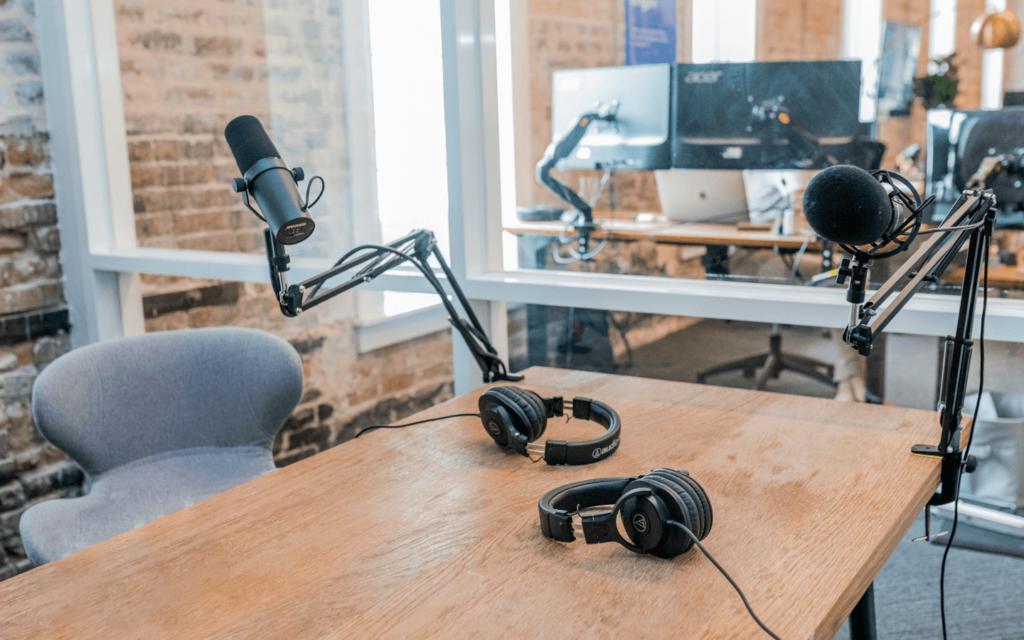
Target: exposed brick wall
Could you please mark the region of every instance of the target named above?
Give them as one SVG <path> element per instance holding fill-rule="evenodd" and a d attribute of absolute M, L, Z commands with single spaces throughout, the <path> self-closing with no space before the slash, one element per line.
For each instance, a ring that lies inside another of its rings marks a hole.
<path fill-rule="evenodd" d="M 974 42 L 970 32 L 974 20 L 986 12 L 986 0 L 957 0 L 957 9 L 956 47 L 959 83 L 955 105 L 962 109 L 978 109 L 981 105 L 982 64 L 983 53 Z"/>
<path fill-rule="evenodd" d="M 331 258 L 352 244 L 346 151 L 344 84 L 339 0 L 209 2 L 202 0 L 115 0 L 125 113 L 139 245 L 263 253 L 262 224 L 244 208 L 228 182 L 239 173 L 222 135 L 225 124 L 240 114 L 259 116 L 289 166 L 315 167 L 326 181 L 326 194 L 313 210 L 318 232 L 290 253 Z M 268 285 L 146 276 L 142 277 L 147 331 L 230 325 L 263 329 L 289 340 L 302 355 L 305 383 L 304 397 L 274 445 L 278 465 L 288 464 L 351 438 L 358 429 L 370 423 L 391 422 L 452 395 L 451 337 L 444 332 L 367 354 L 358 354 L 354 343 L 354 303 L 348 294 L 293 319 L 283 317 Z"/>
<path fill-rule="evenodd" d="M 262 251 L 261 227 L 231 190 L 229 181 L 239 173 L 223 137 L 224 127 L 233 116 L 249 112 L 269 124 L 268 84 L 262 3 L 211 3 L 200 0 L 181 0 L 174 3 L 124 0 L 115 3 L 126 127 L 138 241 L 140 246 L 226 251 Z"/>
<path fill-rule="evenodd" d="M 31 503 L 80 493 L 81 470 L 41 438 L 31 419 L 31 389 L 36 377 L 43 368 L 70 348 L 58 252 L 60 247 L 40 71 L 32 4 L 31 0 L 0 2 L 0 581 L 32 567 L 25 554 L 18 531 L 19 516 Z"/>
<path fill-rule="evenodd" d="M 558 70 L 620 65 L 624 63 L 624 3 L 620 0 L 530 0 L 528 12 L 531 122 L 531 158 L 539 161 L 551 140 L 552 73 Z M 606 189 L 596 206 L 602 209 L 610 207 L 609 194 L 616 193 L 615 208 L 626 210 L 660 210 L 653 173 L 622 171 L 615 175 L 613 189 Z M 533 183 L 533 202 L 519 204 L 547 204 L 568 206 L 544 186 Z M 556 172 L 552 174 L 578 191 L 580 177 L 592 178 L 594 172 Z"/>
<path fill-rule="evenodd" d="M 760 0 L 758 4 L 756 55 L 758 60 L 771 61 L 827 60 L 839 59 L 841 51 L 843 0 Z"/>

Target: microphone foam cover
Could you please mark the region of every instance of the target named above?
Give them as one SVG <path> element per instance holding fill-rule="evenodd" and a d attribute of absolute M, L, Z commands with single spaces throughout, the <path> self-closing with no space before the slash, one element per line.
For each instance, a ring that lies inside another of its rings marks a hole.
<path fill-rule="evenodd" d="M 281 158 L 279 153 L 267 134 L 263 126 L 258 119 L 250 115 L 236 117 L 225 128 L 225 138 L 232 152 L 242 176 L 258 161 L 264 158 L 271 157 Z"/>
<path fill-rule="evenodd" d="M 876 242 L 888 231 L 892 218 L 892 206 L 886 191 L 877 179 L 865 170 L 851 165 L 838 165 L 824 169 L 809 182 L 804 195 L 804 215 L 812 229 L 822 238 L 836 243 L 856 246 Z"/>

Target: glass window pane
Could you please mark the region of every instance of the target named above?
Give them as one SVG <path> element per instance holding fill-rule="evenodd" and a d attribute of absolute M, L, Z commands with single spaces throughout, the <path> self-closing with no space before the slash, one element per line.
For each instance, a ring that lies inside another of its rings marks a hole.
<path fill-rule="evenodd" d="M 415 227 L 433 230 L 443 252 L 448 254 L 446 148 L 440 30 L 440 13 L 437 3 L 418 0 L 370 0 L 370 38 L 372 57 L 377 178 L 380 222 L 384 241 L 401 237 Z"/>
<path fill-rule="evenodd" d="M 321 0 L 293 4 L 268 0 L 236 6 L 181 0 L 119 9 L 117 25 L 138 240 L 141 246 L 257 253 L 263 253 L 262 222 L 248 211 L 229 183 L 239 172 L 223 135 L 225 124 L 239 115 L 254 115 L 261 121 L 286 164 L 303 169 L 307 180 L 298 187 L 304 197 L 309 177 L 324 177 L 324 195 L 310 212 L 318 227 L 308 240 L 289 249 L 292 255 L 336 257 L 358 242 L 392 240 L 415 227 L 433 229 L 447 252 L 447 204 L 439 12 L 436 3 L 357 1 Z M 313 199 L 321 185 L 313 184 Z"/>
<path fill-rule="evenodd" d="M 944 58 L 955 51 L 955 47 L 957 19 L 957 0 L 931 0 L 931 14 L 929 34 L 929 58 L 933 60 Z"/>
<path fill-rule="evenodd" d="M 924 225 L 939 225 L 962 189 L 947 160 L 958 143 L 953 128 L 932 126 L 923 97 L 915 95 L 915 79 L 925 74 L 931 49 L 914 44 L 929 25 L 940 32 L 951 15 L 953 35 L 968 30 L 973 17 L 937 0 L 934 14 L 905 15 L 879 0 L 833 3 L 672 1 L 631 2 L 626 0 L 585 4 L 532 2 L 512 8 L 499 24 L 511 33 L 505 81 L 503 127 L 511 120 L 513 133 L 503 138 L 503 177 L 503 198 L 517 206 L 502 209 L 507 265 L 529 269 L 591 272 L 836 289 L 834 273 L 847 252 L 814 232 L 803 209 L 805 189 L 825 167 L 846 163 L 872 172 L 880 168 L 906 177 L 923 199 L 946 184 L 942 197 L 920 213 Z M 962 71 L 956 104 L 972 110 L 981 107 L 980 56 L 971 56 Z M 634 51 L 626 25 L 643 24 L 647 40 L 679 43 L 675 54 L 648 46 L 643 64 L 623 65 L 625 50 Z M 992 269 L 1017 273 L 1015 249 L 1020 233 L 1007 227 L 995 233 L 1002 252 L 991 257 Z M 922 235 L 903 254 L 874 262 L 869 287 L 878 287 L 923 244 Z M 930 291 L 959 295 L 963 252 Z M 1024 198 L 1000 198 L 1001 214 L 1021 216 Z M 1022 284 L 1004 279 L 1000 288 L 1007 297 L 1022 297 Z M 880 82 L 886 87 L 884 111 L 875 108 Z M 589 233 L 585 256 L 581 256 L 580 232 Z M 648 33 L 658 28 L 667 31 L 662 39 Z M 586 226 L 585 211 L 591 211 L 593 227 Z"/>
<path fill-rule="evenodd" d="M 756 35 L 756 0 L 693 0 L 692 5 L 693 16 L 692 23 L 692 48 L 691 59 L 693 63 L 716 62 L 740 62 L 753 61 L 755 57 Z"/>

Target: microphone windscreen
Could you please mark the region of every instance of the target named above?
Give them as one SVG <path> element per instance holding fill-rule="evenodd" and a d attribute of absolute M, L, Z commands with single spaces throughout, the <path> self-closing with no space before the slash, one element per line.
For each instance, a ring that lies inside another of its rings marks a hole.
<path fill-rule="evenodd" d="M 824 169 L 809 182 L 804 195 L 804 215 L 811 228 L 822 238 L 836 243 L 857 246 L 879 241 L 888 230 L 892 221 L 892 205 L 885 189 L 876 178 L 863 169 L 849 165 L 838 165 Z"/>
<path fill-rule="evenodd" d="M 243 176 L 256 162 L 264 158 L 271 157 L 281 158 L 279 153 L 267 134 L 263 126 L 258 119 L 250 115 L 236 117 L 225 128 L 225 138 L 232 152 L 239 170 Z"/>

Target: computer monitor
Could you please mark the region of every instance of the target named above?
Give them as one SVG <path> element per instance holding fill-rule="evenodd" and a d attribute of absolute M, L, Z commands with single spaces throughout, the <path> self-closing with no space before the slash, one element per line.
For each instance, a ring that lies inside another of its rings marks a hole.
<path fill-rule="evenodd" d="M 1003 106 L 1005 107 L 1024 106 L 1024 92 L 1005 92 L 1004 97 Z"/>
<path fill-rule="evenodd" d="M 929 110 L 927 114 L 927 148 L 925 194 L 936 196 L 935 216 L 944 216 L 949 207 L 966 187 L 967 183 L 979 168 L 984 158 L 1009 153 L 1024 146 L 1024 107 L 1012 107 L 999 110 L 969 111 L 938 109 Z M 997 222 L 1008 221 L 1007 214 L 1024 211 L 1024 182 L 1019 175 L 1004 173 L 994 177 L 989 184 L 994 193 L 1002 220 L 997 218 Z"/>
<path fill-rule="evenodd" d="M 557 169 L 616 169 L 645 170 L 664 169 L 670 167 L 670 120 L 671 64 L 653 64 L 616 67 L 555 71 L 553 75 L 552 116 L 552 140 L 557 140 L 575 125 L 579 116 L 602 105 L 611 105 L 615 115 L 614 122 L 593 122 L 570 156 L 558 162 Z"/>
<path fill-rule="evenodd" d="M 809 143 L 842 162 L 857 151 L 852 144 L 863 130 L 859 118 L 861 66 L 860 61 L 820 61 L 816 62 L 778 62 L 679 64 L 675 66 L 672 102 L 672 166 L 679 168 L 727 169 L 809 169 L 827 166 L 824 155 L 809 153 Z M 791 124 L 779 128 L 777 117 L 783 110 Z M 799 140 L 786 139 L 799 130 L 806 134 Z"/>

